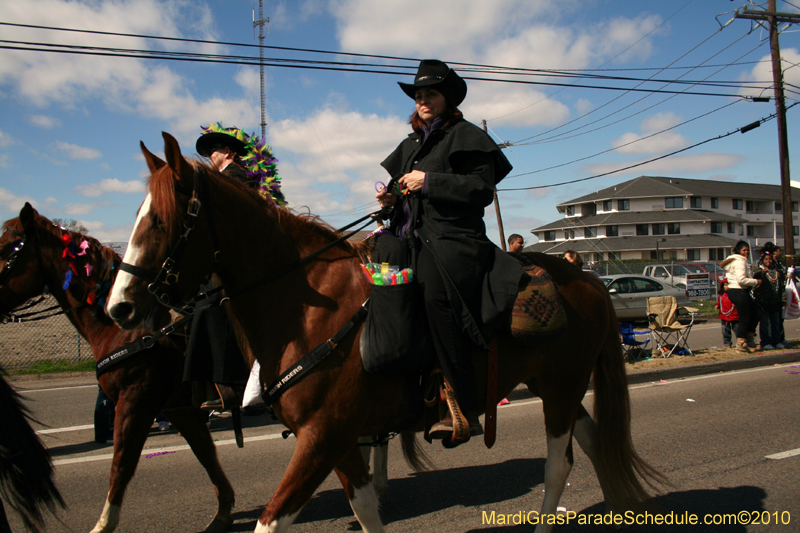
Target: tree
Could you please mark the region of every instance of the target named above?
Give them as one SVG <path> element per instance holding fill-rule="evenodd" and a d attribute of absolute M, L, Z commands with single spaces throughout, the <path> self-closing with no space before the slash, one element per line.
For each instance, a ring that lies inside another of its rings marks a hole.
<path fill-rule="evenodd" d="M 53 218 L 52 221 L 55 224 L 70 231 L 84 234 L 88 234 L 89 230 L 80 222 L 76 220 L 72 219 Z"/>

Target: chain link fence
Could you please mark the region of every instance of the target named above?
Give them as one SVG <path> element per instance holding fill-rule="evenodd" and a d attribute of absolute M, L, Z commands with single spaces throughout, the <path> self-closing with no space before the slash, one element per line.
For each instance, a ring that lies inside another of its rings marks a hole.
<path fill-rule="evenodd" d="M 46 362 L 54 363 L 63 362 L 74 364 L 94 360 L 88 341 L 82 338 L 63 313 L 41 320 L 22 322 L 11 322 L 0 325 L 0 365 L 8 371 L 17 371 L 29 369 L 38 364 Z M 44 310 L 57 304 L 54 298 L 48 298 L 37 305 L 20 313 L 24 314 Z"/>

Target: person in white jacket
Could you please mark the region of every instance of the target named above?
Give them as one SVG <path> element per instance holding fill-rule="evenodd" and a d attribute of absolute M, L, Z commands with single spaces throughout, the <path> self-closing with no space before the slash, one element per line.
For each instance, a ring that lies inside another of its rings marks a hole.
<path fill-rule="evenodd" d="M 733 249 L 733 254 L 720 263 L 720 267 L 725 268 L 728 285 L 728 296 L 736 308 L 739 316 L 739 321 L 736 328 L 737 346 L 738 351 L 749 353 L 751 348 L 758 348 L 755 339 L 755 332 L 758 321 L 758 314 L 749 290 L 760 285 L 762 280 L 753 279 L 751 268 L 747 261 L 750 253 L 749 245 L 746 241 L 740 240 Z"/>

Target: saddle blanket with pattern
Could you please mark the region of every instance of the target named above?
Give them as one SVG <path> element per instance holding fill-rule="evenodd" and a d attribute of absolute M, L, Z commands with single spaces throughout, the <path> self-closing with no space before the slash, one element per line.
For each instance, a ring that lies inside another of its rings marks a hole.
<path fill-rule="evenodd" d="M 525 272 L 528 278 L 527 283 L 523 281 L 512 311 L 511 322 L 511 332 L 515 338 L 525 341 L 533 341 L 538 338 L 554 335 L 563 329 L 566 324 L 566 314 L 557 290 L 557 286 L 550 276 L 542 267 L 535 265 L 525 267 Z"/>

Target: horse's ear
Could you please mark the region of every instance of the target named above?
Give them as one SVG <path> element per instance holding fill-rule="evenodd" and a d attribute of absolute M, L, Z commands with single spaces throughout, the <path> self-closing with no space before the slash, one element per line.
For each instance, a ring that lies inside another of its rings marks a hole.
<path fill-rule="evenodd" d="M 143 154 L 145 158 L 146 162 L 151 174 L 166 164 L 165 162 L 150 152 L 142 141 L 140 141 L 140 147 Z"/>
<path fill-rule="evenodd" d="M 189 179 L 193 176 L 194 170 L 192 166 L 188 163 L 182 155 L 177 141 L 173 136 L 166 132 L 161 132 L 165 142 L 165 154 L 168 166 L 172 169 L 178 181 Z"/>
<path fill-rule="evenodd" d="M 39 213 L 34 209 L 30 203 L 26 202 L 20 212 L 19 217 L 22 224 L 25 229 L 32 228 L 34 223 L 35 216 Z"/>

